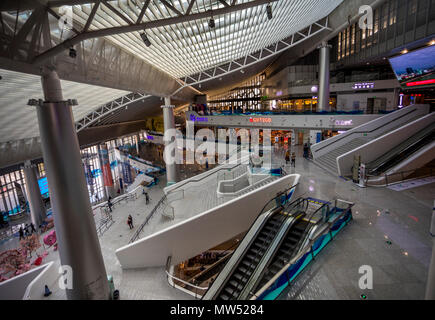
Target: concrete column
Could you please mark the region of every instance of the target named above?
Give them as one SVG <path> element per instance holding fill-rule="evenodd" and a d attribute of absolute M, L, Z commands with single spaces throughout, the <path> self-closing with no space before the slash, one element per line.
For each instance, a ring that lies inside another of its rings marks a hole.
<path fill-rule="evenodd" d="M 171 102 L 170 97 L 165 97 L 165 105 L 161 106 L 163 110 L 164 126 L 165 133 L 166 131 L 171 129 L 175 129 L 175 123 L 173 110 L 175 106 L 170 104 L 172 103 Z M 177 173 L 176 164 L 174 163 L 170 164 L 166 163 L 166 169 L 167 185 L 169 185 L 173 184 L 177 182 Z M 168 141 L 164 140 L 165 147 L 166 146 L 172 141 Z"/>
<path fill-rule="evenodd" d="M 23 168 L 27 191 L 26 194 L 30 207 L 31 220 L 37 229 L 46 218 L 46 211 L 44 203 L 41 195 L 36 172 L 36 166 L 32 165 L 30 161 L 26 161 Z"/>
<path fill-rule="evenodd" d="M 325 42 L 324 41 L 320 47 L 319 46 L 320 51 L 319 56 L 320 56 L 319 61 L 319 81 L 318 102 L 318 106 L 317 111 L 330 111 L 330 107 L 329 103 L 330 97 L 330 48 L 332 47 Z"/>
<path fill-rule="evenodd" d="M 49 187 L 61 264 L 66 271 L 65 278 L 73 283 L 65 283 L 67 299 L 109 299 L 108 281 L 89 198 L 80 152 L 70 101 L 64 101 L 60 81 L 55 71 L 49 71 L 42 76 L 42 83 L 45 101 L 37 107 L 37 112 L 43 156 Z"/>
<path fill-rule="evenodd" d="M 106 188 L 104 183 L 103 168 L 103 163 L 101 153 L 101 149 L 100 144 L 97 144 L 97 149 L 98 157 L 101 173 L 100 178 L 100 182 L 102 186 L 103 195 L 103 199 L 101 200 L 107 200 L 108 198 L 108 196 Z"/>

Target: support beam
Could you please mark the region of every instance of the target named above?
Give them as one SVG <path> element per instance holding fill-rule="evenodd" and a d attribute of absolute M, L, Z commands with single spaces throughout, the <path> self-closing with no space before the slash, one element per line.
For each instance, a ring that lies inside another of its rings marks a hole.
<path fill-rule="evenodd" d="M 42 78 L 42 83 L 45 101 L 37 107 L 37 113 L 45 168 L 50 189 L 50 193 L 61 264 L 66 270 L 73 283 L 66 283 L 66 290 L 67 298 L 84 300 L 95 299 L 109 300 L 109 292 L 108 281 L 89 198 L 80 152 L 77 136 L 75 131 L 71 106 L 68 102 L 63 100 L 61 84 L 56 72 L 51 71 L 44 74 Z M 67 151 L 64 146 L 68 146 Z"/>
<path fill-rule="evenodd" d="M 274 2 L 279 0 L 256 0 L 249 2 L 221 8 L 213 11 L 209 11 L 163 19 L 125 26 L 121 26 L 90 31 L 79 34 L 72 38 L 67 40 L 36 57 L 33 61 L 33 64 L 39 65 L 48 59 L 55 56 L 77 44 L 87 39 L 103 37 L 119 34 L 126 33 L 165 26 L 212 17 L 246 9 Z"/>

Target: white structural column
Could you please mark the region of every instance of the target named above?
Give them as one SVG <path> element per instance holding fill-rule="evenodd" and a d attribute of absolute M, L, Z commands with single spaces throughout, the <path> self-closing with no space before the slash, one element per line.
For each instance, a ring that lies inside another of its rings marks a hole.
<path fill-rule="evenodd" d="M 164 126 L 165 133 L 169 130 L 175 129 L 175 125 L 174 114 L 173 110 L 175 106 L 171 104 L 170 97 L 165 97 L 165 105 L 161 106 L 163 110 Z M 171 185 L 177 182 L 177 170 L 175 161 L 169 164 L 166 160 L 166 167 L 167 185 Z M 165 134 L 164 141 L 165 147 L 173 141 L 167 139 Z M 174 157 L 175 160 L 175 154 Z"/>
<path fill-rule="evenodd" d="M 138 133 L 135 135 L 136 139 L 136 148 L 137 154 L 139 157 L 139 151 L 140 151 L 139 147 L 140 139 L 139 133 Z"/>
<path fill-rule="evenodd" d="M 100 177 L 100 181 L 102 188 L 103 195 L 103 199 L 101 200 L 107 200 L 108 198 L 108 194 L 104 183 L 103 168 L 103 163 L 102 159 L 101 150 L 100 144 L 97 144 L 98 162 L 99 160 L 100 170 L 101 172 L 99 176 Z"/>
<path fill-rule="evenodd" d="M 59 250 L 60 260 L 64 270 L 64 280 L 67 299 L 109 299 L 109 290 L 108 281 L 89 198 L 84 171 L 81 160 L 79 145 L 74 123 L 71 106 L 71 101 L 64 101 L 60 81 L 55 71 L 48 71 L 42 77 L 42 83 L 45 101 L 36 106 L 45 168 L 50 189 L 50 195 Z"/>
<path fill-rule="evenodd" d="M 26 184 L 26 195 L 30 206 L 30 210 L 31 220 L 35 227 L 39 227 L 46 217 L 46 212 L 44 203 L 41 195 L 36 172 L 36 166 L 30 163 L 30 161 L 26 161 L 23 168 L 24 176 Z"/>
<path fill-rule="evenodd" d="M 332 47 L 325 42 L 319 47 L 320 52 L 319 53 L 319 83 L 318 100 L 318 104 L 317 111 L 330 111 L 330 107 L 329 103 L 330 99 L 330 48 Z"/>

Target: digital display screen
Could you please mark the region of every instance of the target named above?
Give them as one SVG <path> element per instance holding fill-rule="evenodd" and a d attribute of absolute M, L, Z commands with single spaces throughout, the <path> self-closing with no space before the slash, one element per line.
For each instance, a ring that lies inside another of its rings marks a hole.
<path fill-rule="evenodd" d="M 41 195 L 45 198 L 49 197 L 49 193 L 48 186 L 47 178 L 45 176 L 44 178 L 38 179 L 38 184 L 40 189 Z"/>
<path fill-rule="evenodd" d="M 435 86 L 435 45 L 433 45 L 428 47 L 411 52 L 389 59 L 392 68 L 398 80 L 402 87 L 410 89 L 417 87 L 422 87 Z"/>

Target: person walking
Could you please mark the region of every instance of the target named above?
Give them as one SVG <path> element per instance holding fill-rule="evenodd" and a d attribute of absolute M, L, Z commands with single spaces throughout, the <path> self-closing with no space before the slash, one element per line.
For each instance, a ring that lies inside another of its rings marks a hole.
<path fill-rule="evenodd" d="M 110 212 L 112 212 L 112 208 L 113 204 L 111 202 L 111 196 L 109 196 L 107 203 L 107 205 L 109 209 Z"/>
<path fill-rule="evenodd" d="M 289 150 L 287 150 L 285 156 L 286 166 L 290 161 L 290 154 Z"/>
<path fill-rule="evenodd" d="M 296 156 L 294 152 L 293 151 L 291 158 L 291 166 L 295 167 L 295 160 Z"/>
<path fill-rule="evenodd" d="M 19 230 L 19 240 L 24 239 L 24 231 L 22 227 L 22 225 Z"/>
<path fill-rule="evenodd" d="M 36 230 L 33 223 L 30 224 L 31 232 L 32 233 L 34 233 L 35 232 L 36 234 Z"/>
<path fill-rule="evenodd" d="M 147 205 L 148 205 L 150 200 L 149 196 L 147 192 L 145 192 L 146 204 Z"/>
<path fill-rule="evenodd" d="M 134 228 L 133 223 L 133 219 L 131 215 L 129 215 L 127 220 L 127 224 L 128 224 L 130 229 Z"/>

